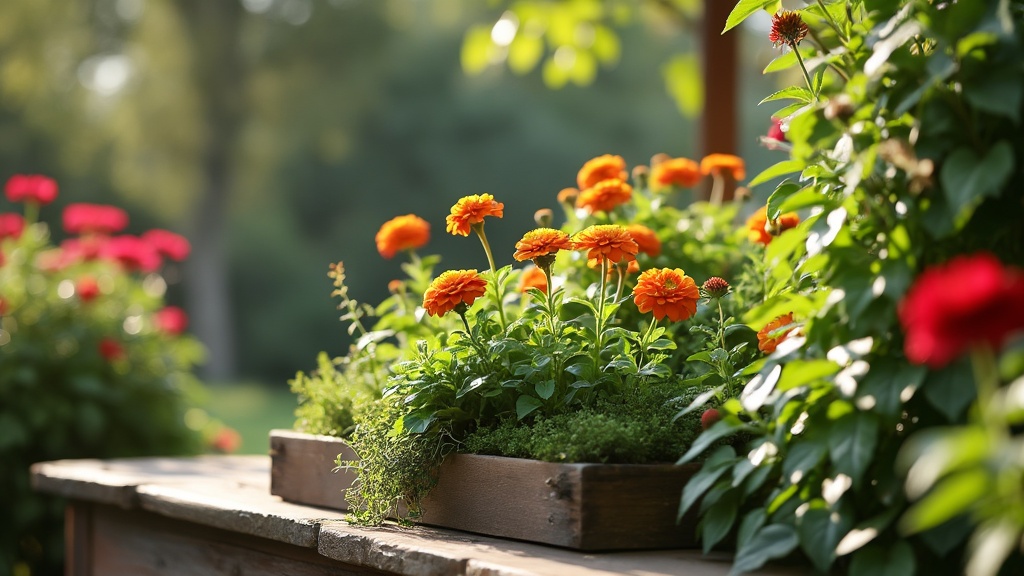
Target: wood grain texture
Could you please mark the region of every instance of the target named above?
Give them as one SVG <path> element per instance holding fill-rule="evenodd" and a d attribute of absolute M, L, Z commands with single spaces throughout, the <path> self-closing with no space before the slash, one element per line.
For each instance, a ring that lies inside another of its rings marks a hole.
<path fill-rule="evenodd" d="M 340 453 L 343 460 L 354 460 L 358 457 L 351 448 L 341 439 L 328 436 L 305 434 L 287 430 L 272 430 L 270 434 L 271 476 L 271 493 L 291 502 L 340 510 L 347 510 L 347 504 L 344 498 L 344 491 L 350 487 L 357 477 L 354 471 L 342 469 L 335 472 L 335 461 Z"/>

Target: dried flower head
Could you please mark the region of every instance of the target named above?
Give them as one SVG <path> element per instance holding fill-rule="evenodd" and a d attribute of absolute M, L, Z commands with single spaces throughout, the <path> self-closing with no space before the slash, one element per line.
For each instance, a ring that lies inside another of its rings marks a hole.
<path fill-rule="evenodd" d="M 473 225 L 482 223 L 485 217 L 491 216 L 499 218 L 503 217 L 504 204 L 496 201 L 492 195 L 485 193 L 478 195 L 471 195 L 461 198 L 451 209 L 446 219 L 446 231 L 454 235 L 468 236 Z"/>
<path fill-rule="evenodd" d="M 614 263 L 624 260 L 634 260 L 640 248 L 626 228 L 618 225 L 593 225 L 575 234 L 572 239 L 574 250 L 587 250 L 587 259 L 605 259 L 610 262 Z"/>
<path fill-rule="evenodd" d="M 709 175 L 730 175 L 732 179 L 737 181 L 745 179 L 745 165 L 743 159 L 735 155 L 715 153 L 706 156 L 701 160 L 700 167 L 702 174 Z"/>
<path fill-rule="evenodd" d="M 528 232 L 516 244 L 516 252 L 512 255 L 518 262 L 530 259 L 536 259 L 542 256 L 553 255 L 560 250 L 573 250 L 573 244 L 568 234 L 560 230 L 548 228 L 539 228 Z"/>
<path fill-rule="evenodd" d="M 399 251 L 408 250 L 414 250 L 423 246 L 430 240 L 430 226 L 427 221 L 413 214 L 408 214 L 393 218 L 382 225 L 375 236 L 375 242 L 379 253 L 386 259 L 392 259 Z"/>
<path fill-rule="evenodd" d="M 577 174 L 577 182 L 579 190 L 585 190 L 604 180 L 613 179 L 625 180 L 628 178 L 625 161 L 621 156 L 606 154 L 587 161 Z"/>
<path fill-rule="evenodd" d="M 485 293 L 487 284 L 483 277 L 475 270 L 450 270 L 443 273 L 432 282 L 424 294 L 423 307 L 430 316 L 441 316 L 456 308 L 460 304 L 471 305 L 476 299 Z"/>
<path fill-rule="evenodd" d="M 752 242 L 768 245 L 771 241 L 773 237 L 779 235 L 784 231 L 795 227 L 799 224 L 800 220 L 799 216 L 794 212 L 784 213 L 773 223 L 769 222 L 767 215 L 767 207 L 765 205 L 749 217 L 746 224 L 748 239 Z"/>
<path fill-rule="evenodd" d="M 700 166 L 697 162 L 687 158 L 669 158 L 653 166 L 651 172 L 651 185 L 653 189 L 658 190 L 668 189 L 673 187 L 682 188 L 690 188 L 699 183 L 703 177 Z"/>
<path fill-rule="evenodd" d="M 727 281 L 719 277 L 710 277 L 703 283 L 702 288 L 705 297 L 713 299 L 719 299 L 723 297 L 729 292 L 730 286 Z"/>
<path fill-rule="evenodd" d="M 635 303 L 641 313 L 652 312 L 656 321 L 667 317 L 673 322 L 685 320 L 693 316 L 696 312 L 700 294 L 695 282 L 680 269 L 661 268 L 646 270 L 641 274 L 633 291 Z"/>
<path fill-rule="evenodd" d="M 759 350 L 766 354 L 769 354 L 775 351 L 778 344 L 782 342 L 795 327 L 793 324 L 793 313 L 787 313 L 772 320 L 757 333 L 758 345 Z"/>
<path fill-rule="evenodd" d="M 776 48 L 785 45 L 796 48 L 794 47 L 806 37 L 809 31 L 808 26 L 803 21 L 799 13 L 795 11 L 780 11 L 772 17 L 771 29 L 769 35 L 769 39 Z"/>
<path fill-rule="evenodd" d="M 633 191 L 631 186 L 623 180 L 616 178 L 601 181 L 588 188 L 581 191 L 576 201 L 576 207 L 585 209 L 590 214 L 597 212 L 608 212 L 618 206 L 631 200 Z"/>
<path fill-rule="evenodd" d="M 660 255 L 661 251 L 661 243 L 654 231 L 648 227 L 641 224 L 634 223 L 625 226 L 639 247 L 639 251 L 651 257 L 656 257 Z"/>

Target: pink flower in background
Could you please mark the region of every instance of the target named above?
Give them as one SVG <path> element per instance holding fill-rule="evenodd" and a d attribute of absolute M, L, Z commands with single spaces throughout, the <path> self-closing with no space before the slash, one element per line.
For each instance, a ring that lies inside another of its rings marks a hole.
<path fill-rule="evenodd" d="M 160 330 L 169 334 L 177 335 L 185 331 L 188 325 L 188 317 L 185 311 L 179 307 L 173 306 L 168 306 L 155 313 L 155 321 L 156 325 Z"/>
<path fill-rule="evenodd" d="M 119 262 L 128 271 L 138 270 L 145 272 L 153 272 L 159 269 L 162 263 L 161 255 L 152 245 L 135 236 L 123 235 L 111 238 L 103 244 L 100 250 L 100 254 L 103 258 Z"/>
<path fill-rule="evenodd" d="M 95 299 L 100 293 L 99 285 L 93 277 L 89 276 L 83 276 L 77 280 L 75 287 L 75 291 L 78 295 L 79 299 L 84 302 L 89 302 Z"/>
<path fill-rule="evenodd" d="M 19 238 L 24 230 L 24 220 L 21 215 L 13 213 L 4 213 L 0 215 L 0 240 L 7 238 Z"/>
<path fill-rule="evenodd" d="M 30 202 L 41 205 L 45 205 L 54 201 L 58 194 L 58 187 L 56 182 L 49 177 L 38 175 L 19 175 L 11 176 L 5 186 L 5 196 L 12 202 Z"/>
<path fill-rule="evenodd" d="M 153 229 L 142 234 L 141 239 L 152 246 L 163 256 L 175 261 L 181 261 L 187 258 L 191 250 L 191 246 L 188 240 L 184 237 L 178 234 L 162 229 Z"/>
<path fill-rule="evenodd" d="M 121 231 L 128 226 L 128 214 L 122 209 L 114 206 L 84 203 L 75 203 L 67 206 L 63 213 L 63 222 L 64 230 L 70 234 L 113 234 Z"/>

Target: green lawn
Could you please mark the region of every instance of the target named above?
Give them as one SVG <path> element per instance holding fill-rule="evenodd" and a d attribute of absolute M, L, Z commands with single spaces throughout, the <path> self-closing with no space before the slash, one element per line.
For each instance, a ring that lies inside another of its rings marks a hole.
<path fill-rule="evenodd" d="M 208 401 L 204 407 L 211 417 L 218 419 L 239 432 L 242 437 L 242 443 L 236 454 L 267 454 L 269 445 L 268 435 L 270 430 L 276 428 L 291 428 L 294 421 L 294 411 L 297 402 L 295 397 L 289 390 L 287 384 L 270 386 L 265 384 L 241 382 L 226 384 L 208 385 L 209 396 Z"/>

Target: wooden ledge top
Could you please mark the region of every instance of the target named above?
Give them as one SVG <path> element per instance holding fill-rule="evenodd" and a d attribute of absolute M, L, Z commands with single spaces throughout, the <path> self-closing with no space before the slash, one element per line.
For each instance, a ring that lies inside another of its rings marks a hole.
<path fill-rule="evenodd" d="M 406 529 L 392 525 L 374 529 L 347 524 L 341 512 L 287 503 L 269 493 L 270 458 L 262 456 L 205 456 L 189 458 L 149 458 L 106 460 L 69 460 L 39 463 L 31 467 L 34 490 L 72 499 L 143 510 L 167 517 L 318 550 L 322 556 L 345 563 L 411 576 L 446 575 L 489 576 L 602 576 L 624 574 L 651 576 L 714 576 L 727 574 L 731 567 L 727 556 L 703 556 L 695 550 L 644 552 L 586 553 L 429 527 Z M 802 571 L 777 567 L 757 574 L 793 575 Z"/>

